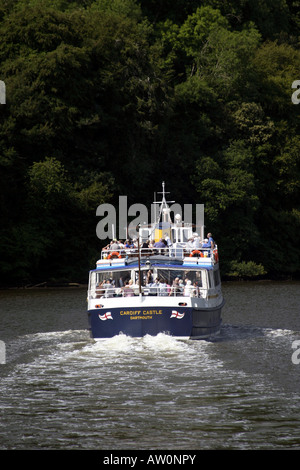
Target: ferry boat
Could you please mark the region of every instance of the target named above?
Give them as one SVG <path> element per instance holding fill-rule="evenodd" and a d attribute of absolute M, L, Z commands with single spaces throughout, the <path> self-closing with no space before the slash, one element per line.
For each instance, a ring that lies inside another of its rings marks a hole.
<path fill-rule="evenodd" d="M 160 201 L 159 218 L 151 225 L 144 225 L 139 228 L 137 240 L 133 242 L 120 244 L 117 249 L 113 244 L 102 250 L 101 257 L 89 274 L 88 297 L 88 319 L 92 338 L 96 340 L 106 339 L 122 333 L 131 337 L 141 338 L 146 335 L 155 336 L 160 333 L 168 334 L 178 339 L 208 339 L 218 334 L 221 327 L 221 313 L 224 302 L 221 287 L 218 250 L 216 243 L 206 247 L 198 233 L 194 232 L 192 223 L 184 223 L 181 219 L 180 215 L 176 214 L 172 223 L 170 212 L 170 208 L 166 199 L 165 186 L 163 182 L 162 200 Z M 204 225 L 200 229 L 204 236 Z"/>

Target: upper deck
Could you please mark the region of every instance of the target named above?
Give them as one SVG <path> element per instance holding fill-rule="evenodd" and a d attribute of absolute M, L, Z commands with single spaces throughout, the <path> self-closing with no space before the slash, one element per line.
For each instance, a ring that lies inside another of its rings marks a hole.
<path fill-rule="evenodd" d="M 218 263 L 218 256 L 217 245 L 214 249 L 206 248 L 202 248 L 194 249 L 187 246 L 175 245 L 164 248 L 138 248 L 140 247 L 126 248 L 122 247 L 117 250 L 106 248 L 102 250 L 101 257 L 96 264 L 97 269 L 112 267 L 116 267 L 127 266 L 140 263 L 145 264 L 149 263 L 154 264 L 160 264 L 172 266 L 177 265 L 196 267 L 196 266 L 209 268 Z"/>
<path fill-rule="evenodd" d="M 209 268 L 217 264 L 219 259 L 217 246 L 212 239 L 210 241 L 204 238 L 204 225 L 199 227 L 201 235 L 194 231 L 195 227 L 190 223 L 184 223 L 181 219 L 181 214 L 176 214 L 173 222 L 171 218 L 171 211 L 165 196 L 165 188 L 163 183 L 162 201 L 159 202 L 160 206 L 159 214 L 155 221 L 149 225 L 144 224 L 139 226 L 138 235 L 137 239 L 121 241 L 113 240 L 106 247 L 102 249 L 101 257 L 97 262 L 97 269 L 106 269 L 112 267 L 118 267 L 139 264 L 154 263 L 162 264 L 171 266 L 175 264 L 186 267 L 191 266 L 195 267 L 198 266 Z"/>

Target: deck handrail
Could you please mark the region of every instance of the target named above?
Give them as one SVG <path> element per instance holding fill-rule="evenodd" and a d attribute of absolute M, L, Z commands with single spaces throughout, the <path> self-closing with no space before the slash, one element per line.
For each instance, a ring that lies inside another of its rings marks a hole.
<path fill-rule="evenodd" d="M 142 286 L 142 295 L 151 296 L 155 296 L 188 297 L 192 297 L 207 298 L 207 289 L 199 287 L 193 286 L 184 287 L 182 288 L 178 286 L 170 286 L 167 285 L 163 286 Z M 102 287 L 104 286 L 97 287 L 90 292 L 90 298 L 102 298 L 125 297 L 133 297 L 139 295 L 139 287 L 135 285 L 136 286 L 130 287 Z"/>
<path fill-rule="evenodd" d="M 176 256 L 179 251 L 182 257 L 189 256 L 193 253 L 197 256 L 198 252 L 202 253 L 204 257 L 214 257 L 213 250 L 210 248 L 203 248 L 201 247 L 196 249 L 184 247 L 178 247 L 174 246 L 172 247 L 160 248 L 156 247 L 150 248 L 140 248 L 140 254 L 142 257 L 147 256 L 160 255 L 164 255 L 172 257 L 176 257 Z M 101 259 L 111 259 L 131 257 L 138 257 L 138 248 L 121 248 L 117 250 L 103 248 L 101 254 Z"/>

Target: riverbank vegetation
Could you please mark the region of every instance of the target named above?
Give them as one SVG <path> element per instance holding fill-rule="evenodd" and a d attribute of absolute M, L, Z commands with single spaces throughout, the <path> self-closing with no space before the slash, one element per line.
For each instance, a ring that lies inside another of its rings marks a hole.
<path fill-rule="evenodd" d="M 151 206 L 154 191 L 160 191 L 162 180 L 177 203 L 205 204 L 205 225 L 218 243 L 223 276 L 237 277 L 263 275 L 274 277 L 300 275 L 299 233 L 300 229 L 300 107 L 292 103 L 292 83 L 300 78 L 300 23 L 299 2 L 295 0 L 231 0 L 224 2 L 220 0 L 78 0 L 71 2 L 64 0 L 0 0 L 0 78 L 6 84 L 6 105 L 0 105 L 0 285 L 41 282 L 53 279 L 83 282 L 99 255 L 103 242 L 96 237 L 96 208 L 103 203 L 118 205 L 119 195 L 128 195 L 128 206 L 136 202 Z"/>

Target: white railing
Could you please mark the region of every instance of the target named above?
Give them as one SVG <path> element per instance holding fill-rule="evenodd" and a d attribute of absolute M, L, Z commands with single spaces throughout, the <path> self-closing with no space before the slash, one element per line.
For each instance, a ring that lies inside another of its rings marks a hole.
<path fill-rule="evenodd" d="M 140 256 L 143 257 L 157 255 L 163 255 L 173 257 L 178 257 L 182 258 L 187 257 L 214 257 L 213 249 L 207 248 L 202 248 L 196 249 L 188 248 L 180 246 L 171 246 L 173 247 L 159 248 L 140 248 Z M 107 249 L 102 249 L 101 256 L 101 260 L 109 259 L 107 260 L 120 258 L 119 259 L 128 257 L 129 258 L 138 256 L 138 248 L 122 248 L 117 250 Z"/>
<path fill-rule="evenodd" d="M 138 257 L 138 248 L 121 248 L 117 250 L 106 249 L 102 249 L 101 255 L 101 259 L 123 258 L 130 257 Z M 144 257 L 145 256 L 150 256 L 159 254 L 171 256 L 171 250 L 167 247 L 165 248 L 140 248 L 140 255 Z"/>
<path fill-rule="evenodd" d="M 191 286 L 186 287 L 170 286 L 167 285 L 162 287 L 160 286 L 142 286 L 141 291 L 142 295 L 147 296 L 166 296 L 177 297 L 181 296 L 186 297 L 190 297 L 207 298 L 207 289 Z M 99 286 L 89 292 L 89 298 L 103 298 L 126 297 L 131 297 L 138 296 L 140 292 L 138 286 L 126 286 L 121 288 Z"/>

